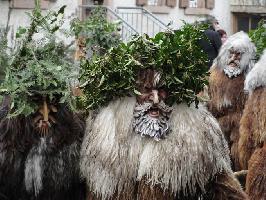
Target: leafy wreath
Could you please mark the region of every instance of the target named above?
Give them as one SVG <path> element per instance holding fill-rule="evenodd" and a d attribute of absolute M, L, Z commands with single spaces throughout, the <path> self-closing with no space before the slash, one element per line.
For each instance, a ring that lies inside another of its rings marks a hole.
<path fill-rule="evenodd" d="M 197 95 L 207 83 L 206 77 L 208 74 L 208 58 L 199 45 L 199 40 L 206 39 L 203 33 L 205 28 L 204 25 L 190 24 L 185 23 L 181 29 L 171 32 L 160 32 L 153 39 L 146 35 L 142 36 L 137 36 L 128 43 L 122 43 L 117 47 L 110 49 L 108 53 L 103 56 L 96 56 L 89 60 L 85 60 L 81 62 L 82 75 L 79 81 L 82 83 L 84 95 L 80 97 L 81 106 L 87 109 L 95 109 L 100 107 L 117 98 L 134 94 L 141 94 L 137 91 L 135 81 L 137 73 L 140 69 L 151 68 L 162 72 L 162 76 L 167 90 L 170 91 L 169 104 L 175 103 L 186 102 L 188 105 L 195 101 L 197 107 L 199 100 Z"/>

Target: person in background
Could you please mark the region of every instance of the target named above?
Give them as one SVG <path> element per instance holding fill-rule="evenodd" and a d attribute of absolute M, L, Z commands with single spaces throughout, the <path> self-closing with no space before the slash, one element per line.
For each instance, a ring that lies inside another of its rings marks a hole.
<path fill-rule="evenodd" d="M 204 32 L 207 38 L 207 40 L 205 39 L 201 40 L 200 43 L 201 46 L 204 51 L 205 52 L 207 53 L 209 61 L 208 65 L 209 69 L 212 65 L 213 61 L 218 55 L 219 50 L 222 44 L 221 36 L 220 35 L 216 30 L 220 29 L 219 23 L 217 19 L 216 18 L 212 16 L 208 16 L 207 19 L 202 22 L 203 23 L 208 24 L 209 26 Z"/>
<path fill-rule="evenodd" d="M 220 34 L 220 35 L 222 43 L 222 44 L 226 41 L 228 37 L 226 31 L 222 29 L 220 29 L 216 31 Z"/>

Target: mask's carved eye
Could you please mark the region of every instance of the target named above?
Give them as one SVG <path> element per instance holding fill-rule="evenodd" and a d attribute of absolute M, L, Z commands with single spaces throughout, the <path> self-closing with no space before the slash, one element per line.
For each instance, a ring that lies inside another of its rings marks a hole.
<path fill-rule="evenodd" d="M 145 93 L 150 93 L 152 91 L 152 87 L 148 85 L 144 86 L 144 87 L 142 92 Z"/>

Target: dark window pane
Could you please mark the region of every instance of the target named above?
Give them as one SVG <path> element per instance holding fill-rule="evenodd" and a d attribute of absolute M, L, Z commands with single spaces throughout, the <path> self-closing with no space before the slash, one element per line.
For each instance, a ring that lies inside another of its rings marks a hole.
<path fill-rule="evenodd" d="M 259 16 L 252 16 L 251 19 L 251 29 L 256 29 L 258 26 L 259 21 L 263 18 Z"/>
<path fill-rule="evenodd" d="M 247 32 L 249 31 L 249 17 L 247 16 L 242 16 L 240 17 L 241 16 L 237 17 L 238 31 L 242 31 L 240 30 Z"/>
<path fill-rule="evenodd" d="M 251 29 L 253 29 L 253 30 L 257 28 L 258 27 L 258 23 L 264 18 L 261 16 L 252 16 L 251 21 Z"/>

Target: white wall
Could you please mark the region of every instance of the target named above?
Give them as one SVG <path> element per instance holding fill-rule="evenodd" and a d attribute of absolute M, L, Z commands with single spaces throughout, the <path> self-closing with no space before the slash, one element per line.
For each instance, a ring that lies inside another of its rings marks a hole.
<path fill-rule="evenodd" d="M 228 35 L 231 35 L 233 33 L 232 30 L 232 15 L 230 11 L 230 0 L 216 0 L 215 3 L 215 7 L 212 11 L 211 14 L 217 18 L 222 28 L 226 31 Z"/>
<path fill-rule="evenodd" d="M 186 15 L 184 9 L 179 8 L 178 3 L 180 2 L 177 2 L 177 6 L 174 8 L 170 8 L 168 14 L 155 14 L 158 18 L 162 20 L 165 24 L 168 24 L 169 22 L 173 22 L 173 28 L 177 28 L 181 26 L 183 24 L 182 21 L 183 20 L 189 23 L 196 21 L 194 20 L 202 19 L 202 17 L 198 15 Z M 229 0 L 216 0 L 215 3 L 215 9 L 211 10 L 210 14 L 216 17 L 219 21 L 222 28 L 229 34 L 231 34 L 231 21 L 230 4 Z M 132 6 L 132 7 L 136 6 L 136 0 L 105 0 L 105 4 L 113 8 L 114 9 L 119 6 L 128 6 L 128 7 Z"/>
<path fill-rule="evenodd" d="M 232 33 L 231 28 L 231 21 L 230 4 L 229 0 L 215 0 L 215 7 L 210 14 L 214 15 L 219 21 L 221 26 L 229 35 Z M 177 6 L 174 8 L 170 8 L 168 14 L 155 14 L 158 18 L 162 20 L 166 24 L 172 21 L 173 23 L 173 28 L 179 28 L 182 24 L 182 20 L 185 20 L 187 22 L 192 22 L 203 17 L 196 15 L 184 15 L 184 9 L 179 9 L 177 1 Z M 18 26 L 24 26 L 29 24 L 29 19 L 25 13 L 26 12 L 30 12 L 30 10 L 24 9 L 12 9 L 10 20 L 9 24 L 11 28 L 11 32 L 15 32 Z M 57 0 L 56 2 L 50 3 L 49 7 L 52 9 L 58 9 L 63 5 L 67 5 L 65 12 L 65 17 L 74 16 L 77 14 L 78 6 L 78 0 Z M 125 6 L 132 7 L 136 6 L 136 0 L 105 0 L 105 5 L 107 5 L 114 9 L 119 6 Z M 6 25 L 7 19 L 8 17 L 9 1 L 0 1 L 0 25 Z M 69 25 L 66 22 L 64 26 L 65 28 Z"/>
<path fill-rule="evenodd" d="M 11 36 L 11 34 L 14 34 L 19 26 L 28 26 L 30 21 L 29 18 L 26 14 L 26 12 L 31 12 L 31 9 L 12 9 L 11 12 L 9 24 L 10 28 L 9 36 L 9 40 L 10 40 Z M 52 1 L 49 5 L 49 8 L 53 10 L 57 10 L 58 9 L 63 5 L 67 5 L 66 9 L 65 10 L 65 17 L 67 18 L 66 22 L 63 26 L 63 28 L 67 28 L 70 18 L 76 16 L 78 7 L 78 1 L 76 0 L 57 0 L 56 2 L 52 3 Z M 1 22 L 0 20 L 0 25 L 5 26 L 8 20 L 9 2 L 10 1 L 0 1 L 0 16 Z M 66 40 L 67 44 L 71 40 Z M 10 41 L 9 42 L 9 45 L 13 45 L 10 42 Z"/>

